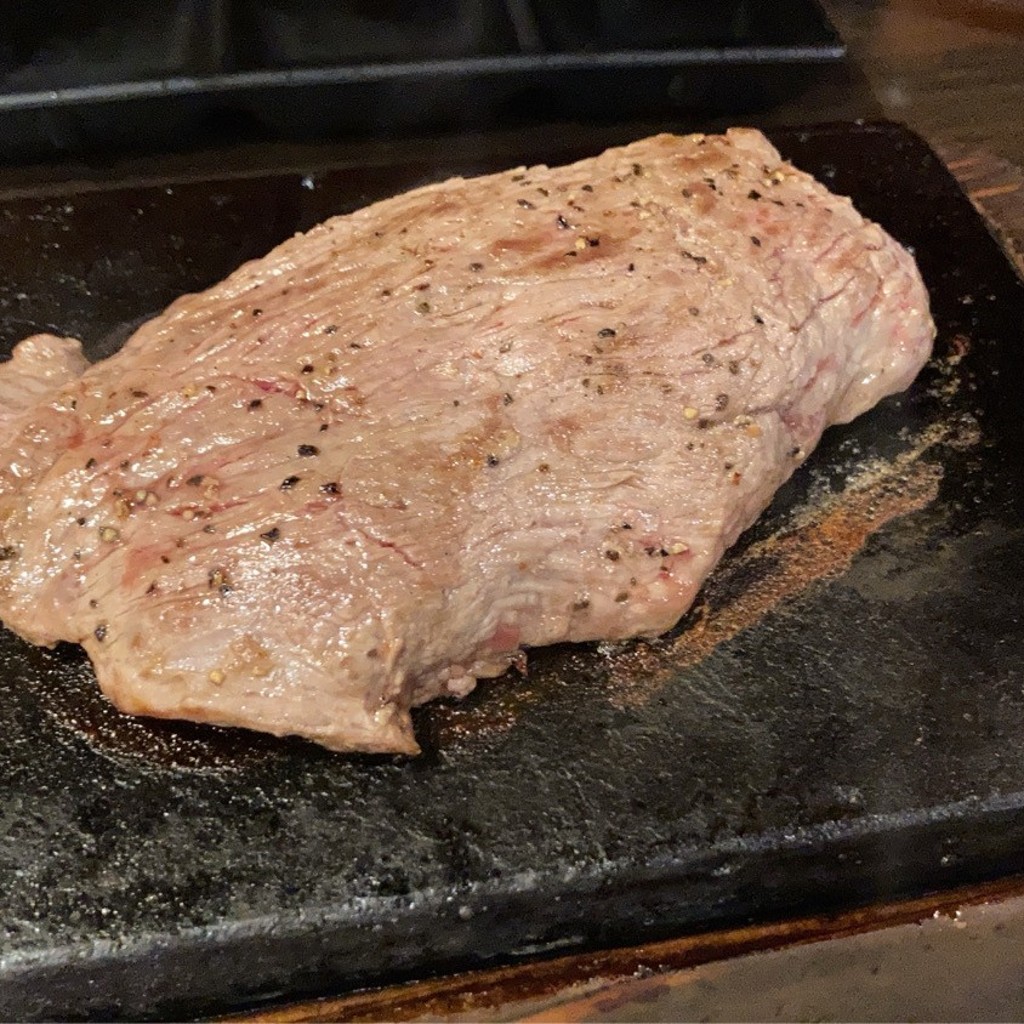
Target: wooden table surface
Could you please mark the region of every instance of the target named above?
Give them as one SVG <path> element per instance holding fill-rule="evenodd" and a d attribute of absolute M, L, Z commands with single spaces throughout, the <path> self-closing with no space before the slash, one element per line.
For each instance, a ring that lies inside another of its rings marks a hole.
<path fill-rule="evenodd" d="M 1024 947 L 1024 876 L 1000 882 L 848 913 L 735 929 L 639 946 L 460 975 L 303 1003 L 231 1018 L 239 1024 L 295 1024 L 313 1021 L 543 1021 L 782 1020 L 1024 1020 L 1024 996 L 1019 977 Z"/>
<path fill-rule="evenodd" d="M 1024 4 L 1019 0 L 823 0 L 833 20 L 848 46 L 850 56 L 865 78 L 876 103 L 887 117 L 907 124 L 930 141 L 982 149 L 1024 167 Z"/>

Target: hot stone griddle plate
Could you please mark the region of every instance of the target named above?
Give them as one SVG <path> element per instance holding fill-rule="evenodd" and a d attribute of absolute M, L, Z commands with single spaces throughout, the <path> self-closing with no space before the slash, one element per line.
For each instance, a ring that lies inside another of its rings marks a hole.
<path fill-rule="evenodd" d="M 921 141 L 896 125 L 846 125 L 778 135 L 782 150 L 914 248 L 931 291 L 939 332 L 936 356 L 912 389 L 849 426 L 834 430 L 712 578 L 695 608 L 669 637 L 654 642 L 557 648 L 534 654 L 529 676 L 484 683 L 467 701 L 424 708 L 416 724 L 426 752 L 418 759 L 343 757 L 298 741 L 123 718 L 106 705 L 78 648 L 41 651 L 0 633 L 5 697 L 0 704 L 0 1018 L 181 1017 L 538 954 L 637 942 L 742 921 L 833 908 L 994 876 L 1024 867 L 1024 483 L 1020 402 L 1024 287 L 948 172 Z M 0 305 L 4 345 L 38 329 L 81 335 L 97 354 L 111 350 L 137 321 L 185 291 L 206 285 L 300 227 L 426 179 L 487 169 L 468 158 L 430 166 L 396 156 L 385 166 L 17 200 L 0 206 Z M 571 158 L 568 140 L 564 152 L 509 151 L 493 165 Z"/>

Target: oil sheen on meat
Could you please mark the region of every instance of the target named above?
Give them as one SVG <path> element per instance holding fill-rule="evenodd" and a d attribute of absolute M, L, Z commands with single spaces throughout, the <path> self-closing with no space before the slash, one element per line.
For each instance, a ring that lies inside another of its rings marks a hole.
<path fill-rule="evenodd" d="M 0 370 L 0 618 L 36 644 L 83 643 L 105 694 L 123 711 L 300 735 L 338 750 L 416 752 L 409 708 L 443 694 L 463 694 L 542 644 L 660 633 L 676 623 L 717 561 L 833 423 L 849 420 L 910 383 L 928 356 L 934 334 L 925 290 L 911 256 L 850 204 L 789 165 L 757 131 L 734 130 L 722 137 L 654 137 L 563 168 L 534 167 L 427 186 L 323 223 L 200 294 L 184 296 L 144 326 L 110 359 L 87 367 L 77 341 L 41 335 L 22 342 Z"/>

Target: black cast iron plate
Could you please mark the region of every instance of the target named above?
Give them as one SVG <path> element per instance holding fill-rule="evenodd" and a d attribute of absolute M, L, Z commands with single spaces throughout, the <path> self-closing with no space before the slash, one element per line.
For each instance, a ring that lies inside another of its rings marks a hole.
<path fill-rule="evenodd" d="M 1024 287 L 947 171 L 921 141 L 897 126 L 832 126 L 778 137 L 783 151 L 914 247 L 932 293 L 939 334 L 936 357 L 908 394 L 833 432 L 715 575 L 697 606 L 669 638 L 653 643 L 554 649 L 533 655 L 529 678 L 488 682 L 463 703 L 426 708 L 416 723 L 426 754 L 417 760 L 337 756 L 302 742 L 125 719 L 107 707 L 78 649 L 39 650 L 0 634 L 4 695 L 0 708 L 0 1018 L 183 1016 L 553 951 L 629 943 L 756 918 L 842 906 L 996 875 L 1024 867 L 1024 484 L 1020 404 Z M 388 166 L 11 201 L 0 208 L 0 305 L 4 343 L 41 328 L 89 338 L 94 353 L 113 347 L 133 324 L 182 292 L 207 284 L 301 226 L 430 177 L 484 170 L 480 161 L 453 159 L 442 166 L 392 160 Z M 508 152 L 494 164 L 572 157 L 568 140 L 564 152 Z"/>

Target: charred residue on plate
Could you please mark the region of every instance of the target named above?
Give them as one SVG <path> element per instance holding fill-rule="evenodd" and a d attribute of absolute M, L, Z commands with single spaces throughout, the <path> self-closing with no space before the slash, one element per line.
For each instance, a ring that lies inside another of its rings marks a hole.
<path fill-rule="evenodd" d="M 426 718 L 430 720 L 429 728 L 437 745 L 445 747 L 507 732 L 515 726 L 520 710 L 535 703 L 543 692 L 537 685 L 536 672 L 524 679 L 518 670 L 511 670 L 497 680 L 486 680 L 479 682 L 476 689 L 465 698 L 448 701 L 425 708 L 420 714 L 417 731 L 419 736 L 421 722 Z"/>
<path fill-rule="evenodd" d="M 129 762 L 143 770 L 220 774 L 244 770 L 261 763 L 288 746 L 290 742 L 238 729 L 227 729 L 140 717 L 121 713 L 102 695 L 84 651 L 72 645 L 62 644 L 52 651 L 30 647 L 25 658 L 34 666 L 29 684 L 39 697 L 39 705 L 48 719 L 56 726 L 55 736 L 82 741 L 97 755 L 120 763 Z"/>
<path fill-rule="evenodd" d="M 842 575 L 861 552 L 869 538 L 892 521 L 926 508 L 937 499 L 943 475 L 942 460 L 929 457 L 936 449 L 967 448 L 981 439 L 976 423 L 969 415 L 961 414 L 953 420 L 931 424 L 913 438 L 908 449 L 891 460 L 869 460 L 854 470 L 839 493 L 822 494 L 819 487 L 776 533 L 752 544 L 735 558 L 727 558 L 710 578 L 682 631 L 666 640 L 628 644 L 606 651 L 608 699 L 617 707 L 637 706 L 647 702 L 678 674 L 699 664 L 724 643 L 757 624 L 780 605 L 801 595 L 815 583 Z"/>

